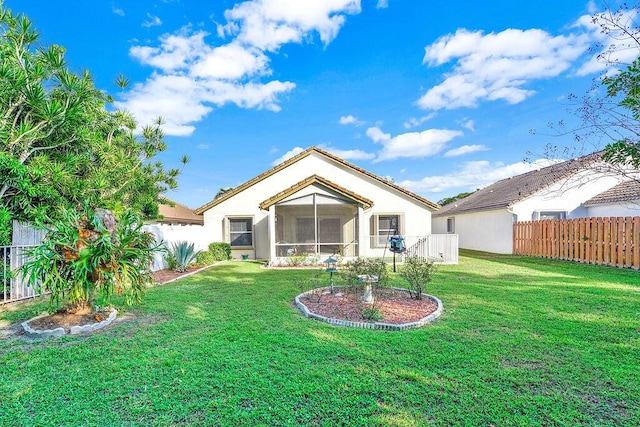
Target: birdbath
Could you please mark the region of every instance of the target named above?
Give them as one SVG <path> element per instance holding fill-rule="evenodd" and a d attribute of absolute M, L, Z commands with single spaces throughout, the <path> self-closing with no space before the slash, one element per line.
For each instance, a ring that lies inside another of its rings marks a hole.
<path fill-rule="evenodd" d="M 372 289 L 372 283 L 378 283 L 379 278 L 375 275 L 363 274 L 365 275 L 358 275 L 357 280 L 365 284 L 364 294 L 361 300 L 363 303 L 372 304 L 374 303 L 374 297 Z"/>

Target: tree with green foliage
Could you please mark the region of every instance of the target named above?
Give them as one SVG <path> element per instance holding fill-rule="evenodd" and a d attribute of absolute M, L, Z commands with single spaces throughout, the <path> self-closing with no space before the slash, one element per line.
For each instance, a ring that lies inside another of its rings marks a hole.
<path fill-rule="evenodd" d="M 108 208 L 119 214 L 127 208 L 145 216 L 157 216 L 157 204 L 162 201 L 162 193 L 177 186 L 178 169 L 166 169 L 160 161 L 153 162 L 152 158 L 167 148 L 161 128 L 161 119 L 137 132 L 137 125 L 130 113 L 106 110 L 112 98 L 95 88 L 90 72 L 75 73 L 70 71 L 65 59 L 65 49 L 57 45 L 44 47 L 39 44 L 39 34 L 26 16 L 14 14 L 0 4 L 0 176 L 4 177 L 0 189 L 0 217 L 4 218 L 2 212 L 9 213 L 11 218 L 33 222 L 47 218 L 61 218 L 65 209 L 79 209 L 87 200 L 90 205 Z M 118 79 L 121 85 L 127 84 L 125 79 Z"/>
<path fill-rule="evenodd" d="M 109 305 L 114 294 L 124 295 L 126 304 L 141 302 L 146 286 L 152 282 L 150 271 L 155 252 L 164 251 L 164 246 L 155 242 L 154 236 L 141 230 L 143 224 L 139 216 L 129 210 L 123 213 L 117 222 L 109 210 L 90 208 L 87 204 L 81 213 L 67 210 L 62 218 L 45 227 L 47 231 L 46 239 L 31 251 L 29 259 L 20 270 L 32 288 L 51 292 L 51 305 L 57 307 L 61 306 L 81 312 L 94 312 L 96 305 Z"/>
<path fill-rule="evenodd" d="M 218 192 L 216 194 L 214 198 L 215 199 L 217 199 L 223 196 L 227 193 L 233 190 L 233 188 L 232 187 L 229 187 L 225 188 L 220 188 Z"/>
<path fill-rule="evenodd" d="M 442 199 L 438 201 L 438 205 L 444 206 L 459 200 L 467 197 L 475 192 L 476 191 L 471 191 L 473 192 L 462 192 L 456 195 L 457 196 L 447 197 Z"/>
<path fill-rule="evenodd" d="M 603 11 L 592 15 L 592 23 L 598 25 L 602 34 L 606 35 L 611 43 L 605 45 L 599 41 L 590 51 L 598 53 L 596 59 L 606 66 L 601 75 L 595 78 L 589 91 L 582 98 L 570 93 L 568 97 L 575 107 L 567 109 L 578 117 L 580 124 L 567 130 L 564 119 L 548 125 L 556 135 L 562 136 L 572 134 L 575 143 L 571 146 L 560 148 L 549 143 L 546 147 L 546 156 L 552 158 L 571 158 L 604 148 L 602 157 L 606 164 L 598 167 L 599 172 L 637 179 L 637 171 L 640 167 L 640 27 L 635 19 L 640 9 L 640 3 L 633 6 L 623 3 L 615 11 L 608 7 Z M 635 57 L 629 62 L 623 58 Z"/>

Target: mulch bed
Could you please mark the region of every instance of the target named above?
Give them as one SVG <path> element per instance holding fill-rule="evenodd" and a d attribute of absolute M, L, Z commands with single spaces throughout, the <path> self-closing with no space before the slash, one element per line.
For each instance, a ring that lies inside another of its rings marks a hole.
<path fill-rule="evenodd" d="M 167 282 L 188 274 L 204 269 L 206 266 L 200 266 L 196 267 L 191 267 L 186 271 L 182 273 L 179 273 L 169 269 L 160 270 L 150 273 L 156 283 L 160 284 L 167 283 Z"/>
<path fill-rule="evenodd" d="M 110 313 L 80 314 L 64 312 L 57 312 L 48 316 L 47 316 L 32 320 L 29 324 L 30 327 L 36 330 L 50 330 L 58 328 L 63 328 L 68 333 L 72 326 L 82 326 L 97 323 L 107 319 Z"/>
<path fill-rule="evenodd" d="M 427 297 L 421 300 L 411 299 L 408 291 L 387 288 L 379 290 L 376 294 L 374 306 L 379 308 L 382 318 L 376 321 L 392 324 L 403 324 L 417 321 L 436 311 L 437 303 Z M 317 296 L 307 295 L 300 297 L 300 301 L 304 303 L 310 312 L 326 317 L 357 322 L 367 321 L 362 317 L 362 310 L 365 305 L 361 302 L 362 294 L 351 292 L 340 289 L 332 295 L 325 290 L 318 302 Z"/>

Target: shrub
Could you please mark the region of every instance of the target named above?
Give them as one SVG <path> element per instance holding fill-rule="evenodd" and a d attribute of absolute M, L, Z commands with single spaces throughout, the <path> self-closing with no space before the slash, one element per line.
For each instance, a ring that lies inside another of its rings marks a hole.
<path fill-rule="evenodd" d="M 208 250 L 213 256 L 216 261 L 229 260 L 231 259 L 231 247 L 229 243 L 221 242 L 214 242 L 208 245 Z"/>
<path fill-rule="evenodd" d="M 382 313 L 379 307 L 374 304 L 363 304 L 360 310 L 360 313 L 363 319 L 370 322 L 376 322 L 382 319 Z"/>
<path fill-rule="evenodd" d="M 170 252 L 175 259 L 176 267 L 173 269 L 177 272 L 185 272 L 189 267 L 196 259 L 200 251 L 196 251 L 194 243 L 192 243 L 185 241 L 181 241 L 177 242 L 173 242 Z"/>
<path fill-rule="evenodd" d="M 4 207 L 0 207 L 0 246 L 8 246 L 12 244 L 12 217 L 10 212 Z"/>
<path fill-rule="evenodd" d="M 429 262 L 422 258 L 415 256 L 410 256 L 405 258 L 404 265 L 400 273 L 400 274 L 407 282 L 409 286 L 408 290 L 411 298 L 421 300 L 423 291 L 432 280 L 437 270 L 437 263 Z"/>
<path fill-rule="evenodd" d="M 217 261 L 214 256 L 210 251 L 201 251 L 197 256 L 195 261 L 196 265 L 201 266 L 207 266 L 213 264 Z"/>
<path fill-rule="evenodd" d="M 387 266 L 382 259 L 374 259 L 361 257 L 354 260 L 347 262 L 344 267 L 340 269 L 340 278 L 348 288 L 358 290 L 364 288 L 365 283 L 358 281 L 358 276 L 363 275 L 374 275 L 378 277 L 378 283 L 374 285 L 377 287 L 383 287 L 387 284 L 389 277 Z"/>
<path fill-rule="evenodd" d="M 20 271 L 34 289 L 43 289 L 51 292 L 51 305 L 63 303 L 68 307 L 77 307 L 95 309 L 97 297 L 101 306 L 108 305 L 113 294 L 123 294 L 128 305 L 134 302 L 140 303 L 146 285 L 152 283 L 150 269 L 155 253 L 165 249 L 160 245 L 156 244 L 154 236 L 141 230 L 143 224 L 140 218 L 130 211 L 126 211 L 117 223 L 110 211 L 102 209 L 92 209 L 85 205 L 82 214 L 67 210 L 61 219 L 51 223 L 43 242 L 30 251 L 30 260 L 21 267 Z"/>
<path fill-rule="evenodd" d="M 314 275 L 309 278 L 301 279 L 295 279 L 294 282 L 296 286 L 300 291 L 302 293 L 309 292 L 309 297 L 318 304 L 321 300 L 325 290 L 322 284 L 323 279 L 323 275 L 321 271 L 317 271 Z"/>
<path fill-rule="evenodd" d="M 164 256 L 164 259 L 167 265 L 167 268 L 171 270 L 175 270 L 177 267 L 177 261 L 175 256 L 174 253 L 169 250 L 167 250 Z"/>

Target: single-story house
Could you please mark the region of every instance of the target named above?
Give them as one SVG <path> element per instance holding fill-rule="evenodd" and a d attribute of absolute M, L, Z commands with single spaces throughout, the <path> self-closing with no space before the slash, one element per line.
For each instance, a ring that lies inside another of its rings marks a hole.
<path fill-rule="evenodd" d="M 173 205 L 165 204 L 160 204 L 158 207 L 159 219 L 153 221 L 153 223 L 175 225 L 203 225 L 204 221 L 202 215 L 195 214 L 193 209 L 176 202 L 172 201 Z"/>
<path fill-rule="evenodd" d="M 585 202 L 618 185 L 624 178 L 606 172 L 602 167 L 602 151 L 560 163 L 499 181 L 475 192 L 469 196 L 445 206 L 433 215 L 433 233 L 456 233 L 459 237 L 459 247 L 498 253 L 513 253 L 513 222 L 547 219 L 579 218 L 591 216 L 595 211 L 590 211 Z"/>
<path fill-rule="evenodd" d="M 640 216 L 640 181 L 634 180 L 628 180 L 617 185 L 605 191 L 586 201 L 584 205 L 586 208 L 588 217 L 617 217 Z"/>
<path fill-rule="evenodd" d="M 440 206 L 389 181 L 316 147 L 311 147 L 195 210 L 195 214 L 202 214 L 204 218 L 203 233 L 209 241 L 223 241 L 231 244 L 233 259 L 265 259 L 275 263 L 293 256 L 313 256 L 323 258 L 337 253 L 346 258 L 390 255 L 387 246 L 389 237 L 396 232 L 406 237 L 407 244 L 431 233 L 431 216 Z"/>

